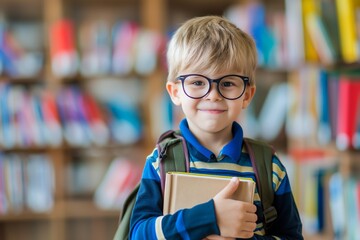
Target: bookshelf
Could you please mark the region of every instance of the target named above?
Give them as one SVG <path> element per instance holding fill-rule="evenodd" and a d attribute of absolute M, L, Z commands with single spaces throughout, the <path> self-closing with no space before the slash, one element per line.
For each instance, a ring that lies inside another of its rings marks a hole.
<path fill-rule="evenodd" d="M 53 146 L 43 145 L 38 142 L 30 141 L 19 145 L 9 141 L 5 144 L 0 144 L 1 164 L 9 165 L 15 157 L 21 156 L 20 164 L 23 172 L 29 164 L 28 157 L 37 154 L 46 155 L 54 173 L 50 177 L 49 182 L 54 181 L 51 199 L 52 206 L 48 210 L 35 211 L 24 202 L 18 204 L 26 205 L 17 209 L 9 205 L 6 210 L 1 201 L 0 213 L 0 239 L 52 239 L 56 240 L 69 239 L 112 239 L 118 223 L 119 209 L 102 209 L 94 200 L 94 192 L 105 175 L 109 166 L 113 160 L 120 157 L 131 160 L 137 165 L 142 166 L 144 159 L 153 146 L 151 136 L 151 123 L 150 114 L 147 110 L 149 101 L 142 101 L 142 94 L 150 99 L 149 91 L 154 88 L 154 84 L 164 77 L 160 70 L 155 70 L 148 74 L 141 74 L 130 72 L 124 75 L 117 75 L 108 73 L 91 76 L 77 73 L 70 76 L 60 76 L 55 74 L 52 68 L 51 37 L 50 29 L 60 20 L 66 18 L 71 19 L 74 23 L 75 35 L 78 39 L 77 27 L 93 18 L 110 22 L 131 20 L 137 23 L 139 27 L 148 29 L 159 34 L 164 32 L 162 17 L 164 1 L 94 1 L 38 0 L 26 1 L 18 0 L 14 1 L 1 1 L 0 6 L 0 11 L 6 21 L 6 25 L 11 27 L 18 22 L 36 22 L 41 28 L 41 52 L 43 59 L 42 68 L 35 75 L 24 76 L 11 73 L 6 69 L 1 69 L 1 78 L 0 85 L 4 84 L 10 93 L 21 91 L 20 96 L 29 94 L 31 101 L 39 96 L 33 93 L 33 88 L 40 88 L 41 95 L 45 92 L 52 96 L 57 96 L 62 93 L 67 94 L 76 89 L 80 91 L 80 95 L 88 94 L 92 97 L 91 93 L 99 87 L 99 82 L 103 80 L 109 84 L 119 78 L 123 85 L 120 86 L 119 95 L 126 90 L 141 96 L 131 98 L 136 106 L 136 111 L 130 111 L 129 115 L 133 114 L 135 118 L 133 122 L 139 121 L 142 125 L 143 136 L 134 136 L 131 141 L 126 141 L 126 136 L 117 135 L 117 142 L 112 139 L 103 144 L 74 144 L 73 139 L 62 136 L 60 143 Z M 104 109 L 104 104 L 97 102 L 102 113 L 108 114 L 109 109 Z M 5 177 L 4 165 L 1 165 L 1 182 Z M 113 103 L 112 107 L 120 111 L 119 106 Z M 77 181 L 76 187 L 72 186 L 71 180 Z M 138 92 L 131 91 L 142 85 Z M 80 168 L 80 173 L 70 169 Z M 134 132 L 128 132 L 129 139 Z M 6 90 L 1 88 L 2 94 Z M 2 103 L 7 99 L 1 99 Z M 6 104 L 8 110 L 10 104 Z M 7 179 L 11 178 L 6 174 Z M 87 185 L 84 186 L 84 179 Z"/>
<path fill-rule="evenodd" d="M 138 140 L 128 144 L 112 141 L 100 146 L 93 144 L 81 146 L 75 146 L 62 139 L 61 144 L 54 146 L 17 146 L 5 147 L 0 144 L 2 154 L 26 157 L 42 153 L 50 159 L 54 173 L 53 207 L 48 211 L 37 213 L 26 207 L 22 210 L 3 214 L 0 207 L 0 239 L 52 239 L 56 240 L 71 239 L 111 239 L 117 226 L 119 210 L 105 210 L 98 207 L 93 198 L 97 178 L 97 184 L 106 173 L 107 168 L 116 157 L 121 156 L 135 161 L 141 166 L 147 154 L 153 149 L 155 140 L 162 130 L 158 126 L 163 124 L 157 113 L 162 113 L 159 103 L 162 105 L 166 71 L 160 55 L 156 67 L 147 74 L 140 74 L 134 70 L 120 76 L 123 85 L 117 85 L 120 93 L 126 95 L 121 90 L 128 87 L 136 88 L 141 85 L 141 89 L 135 101 L 141 124 L 142 134 Z M 236 4 L 243 5 L 253 1 L 243 0 L 210 1 L 168 0 L 86 0 L 3 0 L 0 4 L 0 13 L 8 23 L 25 22 L 34 22 L 38 24 L 41 43 L 38 47 L 43 55 L 42 67 L 35 75 L 25 76 L 10 76 L 5 73 L 0 73 L 0 85 L 10 81 L 11 85 L 27 90 L 37 86 L 55 96 L 65 88 L 71 93 L 75 87 L 82 93 L 90 93 L 90 96 L 97 96 L 96 90 L 102 86 L 98 83 L 118 81 L 119 75 L 106 73 L 101 73 L 90 76 L 80 73 L 70 76 L 57 76 L 52 69 L 50 36 L 49 31 L 54 23 L 64 18 L 72 20 L 74 24 L 74 34 L 77 38 L 76 49 L 80 44 L 79 35 L 82 25 L 97 20 L 102 20 L 113 26 L 118 20 L 135 22 L 140 27 L 166 37 L 183 21 L 194 16 L 209 14 L 223 14 Z M 337 75 L 349 72 L 357 72 L 360 68 L 358 62 L 347 62 L 336 57 L 336 62 L 328 65 L 315 57 L 314 48 L 308 48 L 310 39 L 305 37 L 305 49 L 301 48 L 301 33 L 298 20 L 290 20 L 286 14 L 296 16 L 296 8 L 301 1 L 286 0 L 275 3 L 264 0 L 267 20 L 271 25 L 271 30 L 275 32 L 275 38 L 269 38 L 274 44 L 276 51 L 271 52 L 269 46 L 258 43 L 262 48 L 264 61 L 257 73 L 258 97 L 257 109 L 254 110 L 257 118 L 271 87 L 298 81 L 301 75 L 313 80 L 317 77 L 309 75 L 310 69 L 314 72 L 324 69 Z M 279 130 L 276 138 L 268 140 L 290 160 L 293 170 L 295 195 L 302 196 L 301 175 L 309 162 L 325 158 L 319 165 L 331 165 L 346 178 L 353 178 L 359 175 L 359 150 L 339 150 L 333 138 L 327 144 L 321 144 L 314 134 L 302 136 L 290 135 L 286 129 L 284 116 L 284 123 Z M 96 175 L 90 175 L 93 181 L 91 190 L 85 187 L 79 192 L 69 190 L 69 179 L 76 179 L 76 175 L 69 175 L 69 169 L 82 165 L 89 166 L 86 171 L 98 170 Z M 291 61 L 285 61 L 283 57 L 286 44 L 282 26 L 284 22 L 297 31 L 292 33 L 291 37 L 297 36 L 290 46 L 292 55 Z M 330 239 L 333 235 L 331 216 L 326 215 L 324 231 L 306 233 L 306 239 Z M 296 101 L 300 103 L 310 96 L 303 92 Z M 307 0 L 309 9 L 316 9 L 315 1 Z M 300 211 L 304 211 L 302 201 L 299 196 Z M 321 0 L 324 4 L 329 3 L 334 5 L 335 1 Z M 274 37 L 266 30 L 267 37 Z M 328 212 L 330 203 L 325 203 Z M 105 112 L 103 103 L 101 110 Z M 317 93 L 312 89 L 312 95 Z"/>

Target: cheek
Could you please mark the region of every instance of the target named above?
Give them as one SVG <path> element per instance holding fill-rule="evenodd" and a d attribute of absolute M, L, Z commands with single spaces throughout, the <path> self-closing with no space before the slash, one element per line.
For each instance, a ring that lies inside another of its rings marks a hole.
<path fill-rule="evenodd" d="M 198 101 L 191 99 L 186 96 L 182 98 L 181 105 L 184 113 L 189 113 L 189 114 L 197 109 L 197 103 Z"/>
<path fill-rule="evenodd" d="M 229 104 L 229 109 L 232 115 L 238 115 L 242 113 L 240 112 L 242 112 L 244 108 L 243 106 L 243 102 L 242 100 L 240 101 L 235 101 Z"/>

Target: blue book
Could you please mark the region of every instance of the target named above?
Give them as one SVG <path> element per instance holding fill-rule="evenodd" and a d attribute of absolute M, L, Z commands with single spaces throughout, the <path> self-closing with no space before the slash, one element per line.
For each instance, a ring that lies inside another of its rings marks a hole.
<path fill-rule="evenodd" d="M 16 139 L 13 125 L 11 117 L 11 110 L 9 107 L 9 97 L 11 89 L 11 86 L 8 84 L 4 84 L 0 91 L 0 106 L 1 125 L 3 133 L 3 138 L 2 136 L 3 143 L 2 143 L 5 148 L 11 148 L 15 146 Z"/>
<path fill-rule="evenodd" d="M 330 201 L 330 209 L 333 228 L 334 234 L 334 239 L 337 240 L 343 239 L 344 236 L 347 223 L 345 210 L 344 183 L 343 179 L 340 173 L 338 172 L 337 172 L 330 177 L 329 185 Z"/>
<path fill-rule="evenodd" d="M 330 122 L 329 99 L 328 73 L 324 70 L 320 70 L 319 77 L 319 88 L 318 86 L 319 94 L 319 117 L 318 138 L 319 142 L 324 145 L 329 144 L 331 140 L 331 126 Z"/>

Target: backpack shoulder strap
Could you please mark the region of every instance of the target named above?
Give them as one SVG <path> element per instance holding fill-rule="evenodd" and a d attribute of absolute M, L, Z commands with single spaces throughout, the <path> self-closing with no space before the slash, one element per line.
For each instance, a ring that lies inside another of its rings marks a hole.
<path fill-rule="evenodd" d="M 119 224 L 115 234 L 113 240 L 125 240 L 129 239 L 130 222 L 132 211 L 134 207 L 136 201 L 136 197 L 140 186 L 139 182 L 126 199 L 124 205 L 123 205 L 119 221 Z"/>
<path fill-rule="evenodd" d="M 164 195 L 165 180 L 166 173 L 171 171 L 182 172 L 189 172 L 189 166 L 188 151 L 185 139 L 181 136 L 180 131 L 169 130 L 161 135 L 157 143 L 157 148 L 159 156 L 160 162 L 160 166 L 161 188 Z"/>
<path fill-rule="evenodd" d="M 247 138 L 244 138 L 244 142 L 252 163 L 254 170 L 258 187 L 258 189 L 263 208 L 263 212 L 265 219 L 265 230 L 269 225 L 273 221 L 277 218 L 277 211 L 273 205 L 274 195 L 274 191 L 272 185 L 272 158 L 274 153 L 274 149 L 269 145 L 263 142 Z"/>
<path fill-rule="evenodd" d="M 184 139 L 181 135 L 179 131 L 170 130 L 161 135 L 157 142 L 157 146 L 159 157 L 160 164 L 160 168 L 161 184 L 162 192 L 164 195 L 165 176 L 166 172 L 175 171 L 182 172 L 189 171 L 189 165 L 188 152 L 186 143 Z M 129 239 L 130 223 L 131 215 L 136 201 L 136 197 L 140 186 L 139 182 L 127 198 L 123 206 L 123 210 L 120 216 L 120 222 L 114 237 L 113 240 L 125 240 Z"/>

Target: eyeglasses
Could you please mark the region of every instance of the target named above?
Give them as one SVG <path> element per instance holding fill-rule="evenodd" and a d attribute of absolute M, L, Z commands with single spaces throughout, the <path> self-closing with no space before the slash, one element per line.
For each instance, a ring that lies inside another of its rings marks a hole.
<path fill-rule="evenodd" d="M 249 78 L 244 76 L 238 75 L 226 75 L 221 77 L 217 79 L 211 79 L 205 76 L 198 74 L 189 74 L 185 75 L 182 75 L 176 78 L 182 82 L 182 86 L 184 91 L 187 96 L 194 99 L 198 99 L 202 98 L 208 94 L 211 90 L 211 86 L 213 82 L 217 84 L 217 89 L 220 95 L 224 98 L 230 100 L 234 100 L 240 98 L 244 94 L 247 84 L 249 84 Z"/>

